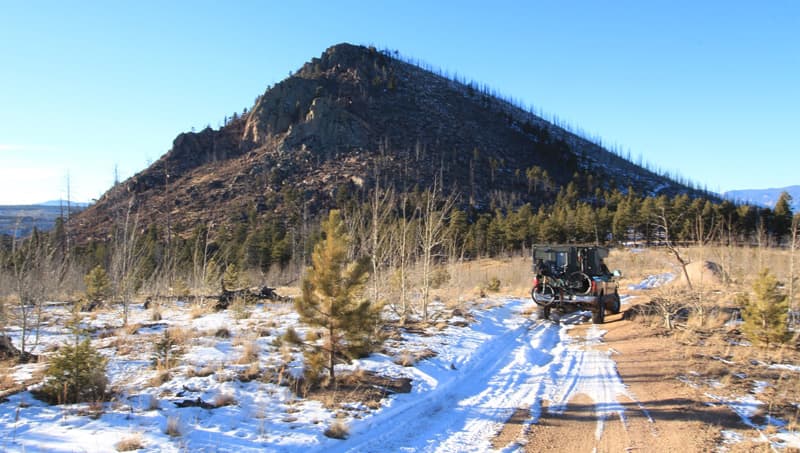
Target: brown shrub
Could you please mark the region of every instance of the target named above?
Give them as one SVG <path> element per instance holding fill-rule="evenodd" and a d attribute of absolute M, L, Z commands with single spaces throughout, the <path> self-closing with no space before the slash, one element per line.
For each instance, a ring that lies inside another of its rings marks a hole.
<path fill-rule="evenodd" d="M 346 439 L 349 435 L 349 427 L 342 421 L 337 419 L 333 421 L 329 427 L 324 431 L 324 435 L 330 438 L 341 439 Z"/>
<path fill-rule="evenodd" d="M 171 376 L 168 370 L 162 370 L 158 372 L 157 371 L 156 375 L 151 378 L 149 382 L 150 386 L 155 387 L 160 386 L 169 381 Z"/>
<path fill-rule="evenodd" d="M 182 436 L 182 430 L 179 416 L 168 416 L 166 424 L 165 433 L 166 434 L 172 437 L 178 437 Z"/>
<path fill-rule="evenodd" d="M 226 393 L 219 393 L 214 396 L 212 403 L 215 407 L 222 407 L 227 406 L 234 405 L 238 404 L 234 396 L 230 394 Z"/>
<path fill-rule="evenodd" d="M 121 452 L 126 451 L 133 451 L 138 450 L 144 448 L 144 445 L 141 434 L 135 434 L 124 438 L 115 444 L 114 446 L 116 450 Z"/>
<path fill-rule="evenodd" d="M 259 358 L 260 352 L 260 348 L 257 342 L 253 340 L 251 340 L 244 343 L 243 346 L 241 355 L 236 363 L 243 364 L 247 364 L 256 362 Z"/>
<path fill-rule="evenodd" d="M 195 335 L 195 331 L 191 329 L 182 327 L 171 327 L 167 329 L 167 334 L 172 341 L 176 345 L 183 345 L 189 342 L 193 339 Z"/>

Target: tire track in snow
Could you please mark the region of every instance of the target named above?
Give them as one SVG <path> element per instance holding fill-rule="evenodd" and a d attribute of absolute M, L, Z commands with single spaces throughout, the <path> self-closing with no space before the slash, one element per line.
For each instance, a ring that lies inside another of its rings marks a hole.
<path fill-rule="evenodd" d="M 606 333 L 593 324 L 586 333 L 585 338 L 574 338 L 567 334 L 568 328 L 562 329 L 564 348 L 562 356 L 556 357 L 554 361 L 563 363 L 561 367 L 553 366 L 555 373 L 548 385 L 549 389 L 544 396 L 548 403 L 548 415 L 562 415 L 577 400 L 589 400 L 594 408 L 593 414 L 597 421 L 594 434 L 595 441 L 599 441 L 603 435 L 606 422 L 610 417 L 617 416 L 624 430 L 628 431 L 628 423 L 625 416 L 625 406 L 618 400 L 621 398 L 636 404 L 649 423 L 653 424 L 653 419 L 644 407 L 631 393 L 622 381 L 614 361 L 611 357 L 612 351 L 603 351 L 592 348 L 602 343 L 601 338 Z M 542 414 L 537 414 L 534 423 L 538 421 Z"/>
<path fill-rule="evenodd" d="M 326 451 L 412 451 L 453 452 L 493 450 L 492 441 L 516 411 L 528 407 L 529 414 L 516 441 L 522 443 L 530 425 L 540 419 L 543 399 L 549 401 L 549 413 L 561 413 L 574 395 L 584 393 L 594 401 L 597 419 L 596 438 L 601 436 L 606 418 L 615 414 L 624 422 L 624 407 L 616 400 L 619 394 L 635 400 L 622 383 L 609 353 L 587 347 L 599 343 L 603 332 L 591 327 L 586 339 L 574 339 L 567 333 L 572 326 L 561 326 L 548 322 L 535 323 L 520 318 L 519 312 L 524 301 L 511 301 L 504 307 L 478 314 L 480 321 L 470 327 L 477 337 L 464 336 L 460 342 L 476 341 L 474 349 L 467 357 L 458 357 L 459 368 L 453 370 L 445 366 L 453 355 L 442 354 L 443 359 L 426 361 L 413 368 L 415 386 L 420 385 L 426 388 L 404 395 L 397 395 L 388 406 L 375 415 L 353 423 L 349 440 L 325 442 L 320 446 Z M 516 317 L 517 321 L 509 325 L 509 320 Z"/>
<path fill-rule="evenodd" d="M 533 321 L 520 318 L 518 313 L 524 301 L 516 300 L 490 312 L 476 313 L 481 321 L 469 327 L 474 331 L 488 335 L 468 357 L 463 357 L 457 370 L 445 369 L 435 358 L 419 364 L 415 373 L 426 375 L 415 378 L 415 382 L 436 382 L 428 390 L 418 394 L 397 395 L 387 408 L 374 416 L 354 424 L 350 438 L 342 442 L 322 444 L 324 451 L 486 451 L 491 449 L 491 439 L 518 407 L 533 405 L 541 391 L 541 375 L 551 360 L 551 350 L 557 347 L 559 327 L 551 324 L 533 325 Z M 531 367 L 532 361 L 544 364 Z"/>

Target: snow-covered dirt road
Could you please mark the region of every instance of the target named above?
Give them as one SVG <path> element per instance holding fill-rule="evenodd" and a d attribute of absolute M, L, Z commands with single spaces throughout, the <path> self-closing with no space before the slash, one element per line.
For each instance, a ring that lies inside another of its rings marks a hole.
<path fill-rule="evenodd" d="M 520 314 L 529 302 L 520 300 L 507 300 L 501 307 L 476 313 L 478 321 L 462 332 L 443 336 L 453 342 L 439 347 L 439 355 L 413 369 L 415 386 L 411 394 L 397 396 L 390 406 L 368 419 L 353 422 L 349 440 L 324 442 L 321 449 L 339 451 L 430 451 L 451 452 L 500 450 L 514 450 L 524 443 L 528 427 L 539 419 L 544 402 L 551 412 L 559 413 L 575 395 L 584 394 L 594 402 L 597 421 L 596 437 L 602 433 L 604 422 L 608 417 L 624 417 L 624 409 L 617 399 L 623 396 L 627 402 L 636 399 L 627 392 L 616 371 L 616 367 L 608 352 L 591 349 L 591 345 L 599 342 L 604 331 L 591 327 L 584 338 L 572 338 L 568 333 L 573 324 L 536 321 Z M 503 440 L 504 445 L 498 445 L 498 435 L 508 420 L 521 410 L 527 412 L 522 421 L 522 429 L 511 439 Z"/>

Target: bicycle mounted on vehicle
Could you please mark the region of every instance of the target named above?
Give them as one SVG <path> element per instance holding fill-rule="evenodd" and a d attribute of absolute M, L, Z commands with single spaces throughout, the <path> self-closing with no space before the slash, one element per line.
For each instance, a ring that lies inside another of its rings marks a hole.
<path fill-rule="evenodd" d="M 563 312 L 582 310 L 592 311 L 592 322 L 598 324 L 603 323 L 606 311 L 616 315 L 620 310 L 620 298 L 618 292 L 618 286 L 614 278 L 622 275 L 619 271 L 610 272 L 602 260 L 608 256 L 608 248 L 595 246 L 557 245 L 536 245 L 533 249 L 533 269 L 534 275 L 531 296 L 538 306 L 540 319 L 547 319 L 553 309 Z"/>

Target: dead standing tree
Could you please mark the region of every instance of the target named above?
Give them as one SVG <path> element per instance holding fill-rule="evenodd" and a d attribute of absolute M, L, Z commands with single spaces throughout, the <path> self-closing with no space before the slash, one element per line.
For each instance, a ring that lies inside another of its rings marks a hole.
<path fill-rule="evenodd" d="M 436 251 L 443 245 L 447 220 L 456 200 L 455 196 L 451 195 L 446 197 L 442 197 L 442 190 L 438 180 L 434 177 L 434 183 L 431 189 L 424 192 L 419 208 L 420 227 L 418 231 L 418 238 L 421 251 L 422 269 L 422 314 L 423 320 L 427 321 L 429 316 L 428 307 L 430 297 L 431 273 Z"/>
<path fill-rule="evenodd" d="M 20 329 L 20 359 L 25 362 L 31 356 L 28 352 L 28 341 L 35 323 L 33 317 L 44 298 L 45 289 L 44 284 L 45 278 L 44 262 L 46 258 L 45 241 L 35 230 L 33 236 L 21 242 L 15 237 L 12 243 L 10 269 L 12 274 L 14 287 L 18 300 L 18 309 L 16 313 L 16 320 Z"/>
<path fill-rule="evenodd" d="M 130 304 L 137 285 L 137 273 L 142 257 L 142 251 L 137 239 L 138 219 L 138 213 L 132 215 L 135 199 L 131 197 L 124 218 L 124 223 L 115 229 L 111 259 L 111 277 L 113 284 L 115 300 L 121 302 L 123 311 L 123 325 L 127 327 L 128 321 Z"/>
<path fill-rule="evenodd" d="M 391 252 L 388 244 L 391 238 L 390 231 L 390 218 L 394 203 L 394 190 L 381 190 L 378 175 L 376 175 L 376 186 L 370 198 L 370 236 L 368 250 L 372 268 L 372 300 L 376 302 L 380 301 L 380 288 L 383 283 L 383 270 Z"/>
<path fill-rule="evenodd" d="M 684 213 L 678 214 L 676 218 L 672 219 L 670 217 L 666 207 L 662 204 L 660 207 L 660 213 L 654 215 L 654 220 L 653 225 L 654 227 L 663 231 L 664 237 L 664 244 L 675 257 L 679 264 L 680 264 L 689 289 L 693 290 L 692 284 L 687 269 L 689 262 L 680 252 L 671 239 L 670 231 L 670 227 L 682 217 Z"/>
<path fill-rule="evenodd" d="M 788 289 L 789 305 L 793 315 L 796 317 L 798 308 L 795 302 L 796 293 L 795 288 L 797 280 L 795 266 L 795 253 L 800 243 L 800 213 L 793 215 L 790 233 L 791 236 L 790 251 L 789 282 Z M 795 320 L 796 322 L 800 320 Z"/>

